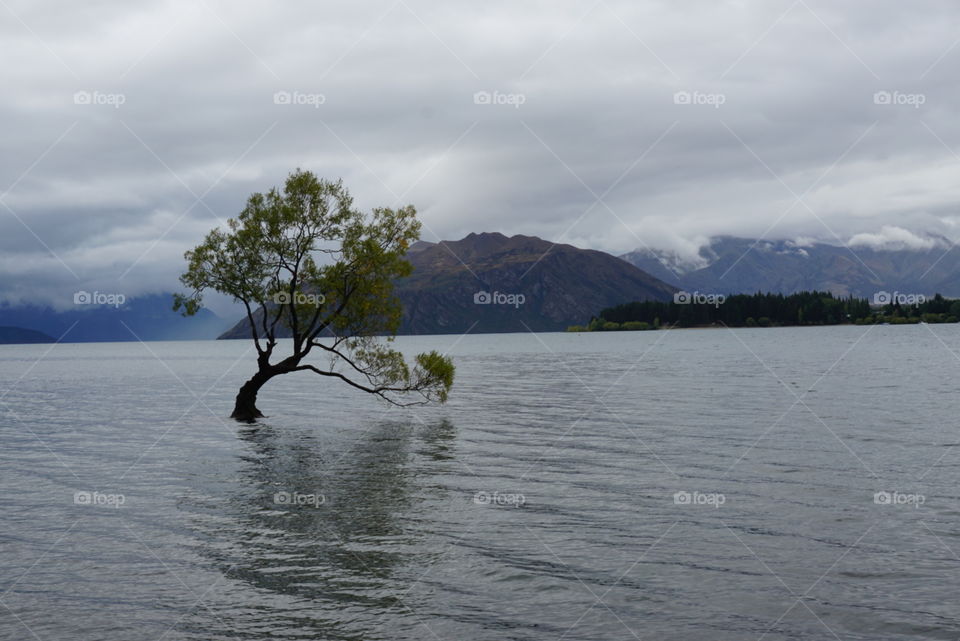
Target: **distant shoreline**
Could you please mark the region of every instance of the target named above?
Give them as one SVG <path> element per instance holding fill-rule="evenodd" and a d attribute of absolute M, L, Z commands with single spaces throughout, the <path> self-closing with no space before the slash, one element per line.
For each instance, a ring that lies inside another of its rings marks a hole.
<path fill-rule="evenodd" d="M 748 326 L 744 325 L 720 325 L 716 324 L 688 326 L 675 325 L 669 326 L 664 325 L 659 328 L 640 329 L 592 330 L 586 328 L 561 330 L 560 333 L 582 333 L 601 334 L 634 333 L 680 330 L 713 330 L 736 329 L 775 329 L 798 328 L 808 328 L 812 329 L 832 327 L 858 327 L 881 326 L 905 326 L 928 325 L 958 325 L 960 322 L 941 322 L 931 323 L 920 321 L 919 322 L 881 323 L 850 323 L 787 325 Z"/>
<path fill-rule="evenodd" d="M 571 325 L 567 331 L 649 331 L 665 327 L 678 328 L 741 327 L 787 327 L 894 324 L 943 324 L 960 322 L 960 300 L 947 299 L 938 293 L 929 298 L 924 295 L 877 292 L 872 300 L 852 297 L 839 298 L 828 292 L 809 291 L 787 295 L 770 293 L 724 295 L 678 292 L 672 301 L 636 301 L 601 310 L 585 325 Z"/>

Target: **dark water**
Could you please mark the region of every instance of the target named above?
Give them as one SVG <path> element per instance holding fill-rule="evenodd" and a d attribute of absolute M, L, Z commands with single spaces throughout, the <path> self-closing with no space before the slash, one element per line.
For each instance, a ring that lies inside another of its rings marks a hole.
<path fill-rule="evenodd" d="M 452 349 L 459 375 L 450 403 L 442 408 L 399 410 L 305 372 L 270 383 L 259 405 L 271 417 L 253 429 L 226 420 L 236 388 L 251 372 L 253 356 L 245 342 L 70 345 L 0 347 L 0 639 L 58 639 L 451 639 L 957 639 L 960 635 L 960 412 L 960 327 L 910 327 L 681 331 L 595 335 L 509 335 L 399 339 L 402 349 Z"/>

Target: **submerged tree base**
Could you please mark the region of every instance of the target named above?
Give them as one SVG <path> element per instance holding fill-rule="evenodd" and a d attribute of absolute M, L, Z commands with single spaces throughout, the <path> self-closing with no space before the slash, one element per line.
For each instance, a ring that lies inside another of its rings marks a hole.
<path fill-rule="evenodd" d="M 262 386 L 269 378 L 269 376 L 259 373 L 242 386 L 235 399 L 235 406 L 230 418 L 242 422 L 253 423 L 256 419 L 265 417 L 262 413 L 256 406 L 257 397 L 259 390 Z"/>
<path fill-rule="evenodd" d="M 237 420 L 239 422 L 254 423 L 259 418 L 266 418 L 256 407 L 251 408 L 235 408 L 230 418 Z"/>
<path fill-rule="evenodd" d="M 230 418 L 247 423 L 252 423 L 259 418 L 266 418 L 257 407 L 257 395 L 265 384 L 276 375 L 277 371 L 261 364 L 261 369 L 248 381 L 239 390 L 233 404 L 233 413 Z"/>

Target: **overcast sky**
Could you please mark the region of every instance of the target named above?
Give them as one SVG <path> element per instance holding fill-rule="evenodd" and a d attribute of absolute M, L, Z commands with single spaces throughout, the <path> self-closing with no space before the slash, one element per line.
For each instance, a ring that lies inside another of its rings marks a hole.
<path fill-rule="evenodd" d="M 0 162 L 0 300 L 60 300 L 79 288 L 138 294 L 176 289 L 184 251 L 199 242 L 205 232 L 238 212 L 249 193 L 268 189 L 297 166 L 345 181 L 361 207 L 414 203 L 424 220 L 424 240 L 457 239 L 472 231 L 520 233 L 620 254 L 646 245 L 689 253 L 714 234 L 924 246 L 930 233 L 960 238 L 959 6 L 954 0 L 845 2 L 806 0 L 432 2 L 408 0 L 366 2 L 86 1 L 0 0 L 3 151 Z"/>

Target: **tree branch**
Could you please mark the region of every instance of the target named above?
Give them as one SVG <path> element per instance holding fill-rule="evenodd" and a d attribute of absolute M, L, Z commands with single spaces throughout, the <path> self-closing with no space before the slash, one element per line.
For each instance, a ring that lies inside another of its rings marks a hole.
<path fill-rule="evenodd" d="M 404 407 L 427 404 L 430 402 L 420 389 L 412 387 L 390 387 L 384 386 L 368 387 L 352 380 L 339 372 L 322 370 L 310 364 L 295 367 L 287 371 L 312 371 L 318 375 L 338 378 L 352 386 L 363 391 L 376 395 L 396 406 Z M 385 395 L 389 392 L 401 393 L 414 392 L 418 392 L 424 397 L 424 401 L 418 401 L 406 403 L 400 403 Z"/>

